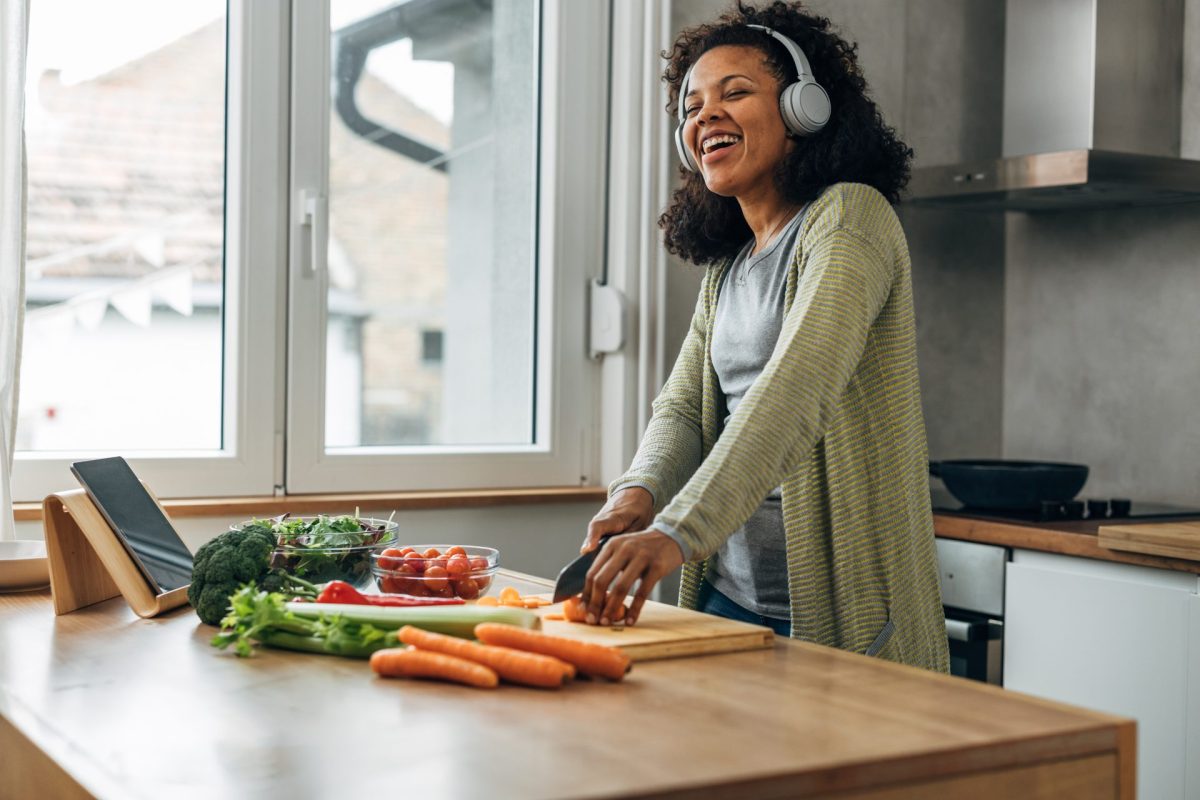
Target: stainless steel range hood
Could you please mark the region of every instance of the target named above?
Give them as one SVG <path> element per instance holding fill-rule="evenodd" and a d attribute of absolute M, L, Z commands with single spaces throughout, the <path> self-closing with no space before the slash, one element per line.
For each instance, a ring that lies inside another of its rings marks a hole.
<path fill-rule="evenodd" d="M 1200 161 L 1180 158 L 1184 0 L 1007 0 L 1006 11 L 1002 158 L 979 162 L 914 169 L 906 198 L 914 204 L 989 210 L 1033 211 L 1200 202 Z"/>

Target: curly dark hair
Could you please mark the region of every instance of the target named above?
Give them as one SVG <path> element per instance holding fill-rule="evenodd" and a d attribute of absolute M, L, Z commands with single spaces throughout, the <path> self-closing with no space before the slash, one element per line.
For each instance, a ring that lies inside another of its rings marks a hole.
<path fill-rule="evenodd" d="M 669 62 L 662 76 L 669 87 L 669 112 L 677 114 L 681 83 L 690 66 L 706 51 L 721 45 L 751 46 L 763 52 L 768 70 L 780 80 L 780 90 L 794 78 L 795 64 L 782 44 L 763 32 L 745 27 L 750 23 L 769 27 L 796 41 L 807 56 L 816 80 L 827 90 L 832 106 L 831 118 L 819 133 L 803 138 L 804 146 L 794 148 L 774 172 L 783 199 L 798 206 L 814 200 L 827 186 L 844 181 L 871 185 L 895 205 L 908 179 L 912 151 L 885 122 L 870 96 L 856 57 L 857 46 L 835 33 L 829 20 L 806 11 L 800 2 L 777 0 L 762 8 L 740 1 L 714 23 L 695 26 L 679 33 L 670 52 L 661 53 Z M 752 235 L 735 198 L 720 196 L 708 190 L 701 175 L 680 167 L 684 183 L 674 192 L 671 203 L 659 219 L 667 250 L 699 266 L 714 263 L 735 255 Z"/>

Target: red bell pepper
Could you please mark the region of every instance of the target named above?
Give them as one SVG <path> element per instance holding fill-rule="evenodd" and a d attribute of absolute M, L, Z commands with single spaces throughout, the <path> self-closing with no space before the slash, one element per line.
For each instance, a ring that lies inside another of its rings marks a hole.
<path fill-rule="evenodd" d="M 319 604 L 345 604 L 400 607 L 465 604 L 465 600 L 457 597 L 420 597 L 403 594 L 365 594 L 360 592 L 346 582 L 334 580 L 328 583 L 315 600 Z"/>

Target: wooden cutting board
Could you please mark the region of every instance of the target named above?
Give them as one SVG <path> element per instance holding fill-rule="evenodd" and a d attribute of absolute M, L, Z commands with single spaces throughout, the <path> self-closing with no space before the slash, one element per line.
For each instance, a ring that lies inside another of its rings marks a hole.
<path fill-rule="evenodd" d="M 1099 544 L 1104 548 L 1191 560 L 1200 561 L 1200 521 L 1100 526 L 1098 533 Z"/>
<path fill-rule="evenodd" d="M 536 611 L 543 617 L 543 633 L 619 647 L 634 661 L 641 661 L 769 648 L 774 646 L 775 633 L 767 627 L 736 621 L 652 601 L 646 601 L 636 625 L 605 627 L 548 619 L 547 615 L 561 614 L 561 604 L 542 607 Z"/>

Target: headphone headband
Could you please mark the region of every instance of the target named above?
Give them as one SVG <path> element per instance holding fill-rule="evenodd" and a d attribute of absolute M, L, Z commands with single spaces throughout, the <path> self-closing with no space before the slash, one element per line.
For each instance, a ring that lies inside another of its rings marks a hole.
<path fill-rule="evenodd" d="M 794 41 L 788 37 L 767 26 L 755 24 L 748 24 L 744 27 L 761 30 L 782 44 L 792 58 L 797 73 L 796 78 L 797 82 L 803 82 L 807 79 L 815 82 L 810 65 L 804 53 Z M 690 83 L 690 76 L 697 62 L 693 62 L 689 67 L 681 83 L 680 93 L 677 105 L 678 122 L 683 123 L 686 119 L 686 105 L 685 101 L 688 87 Z"/>
<path fill-rule="evenodd" d="M 769 27 L 756 24 L 747 24 L 746 27 L 761 30 L 782 44 L 792 57 L 796 70 L 796 79 L 801 82 L 806 78 L 814 81 L 811 68 L 805 54 L 793 40 Z"/>

